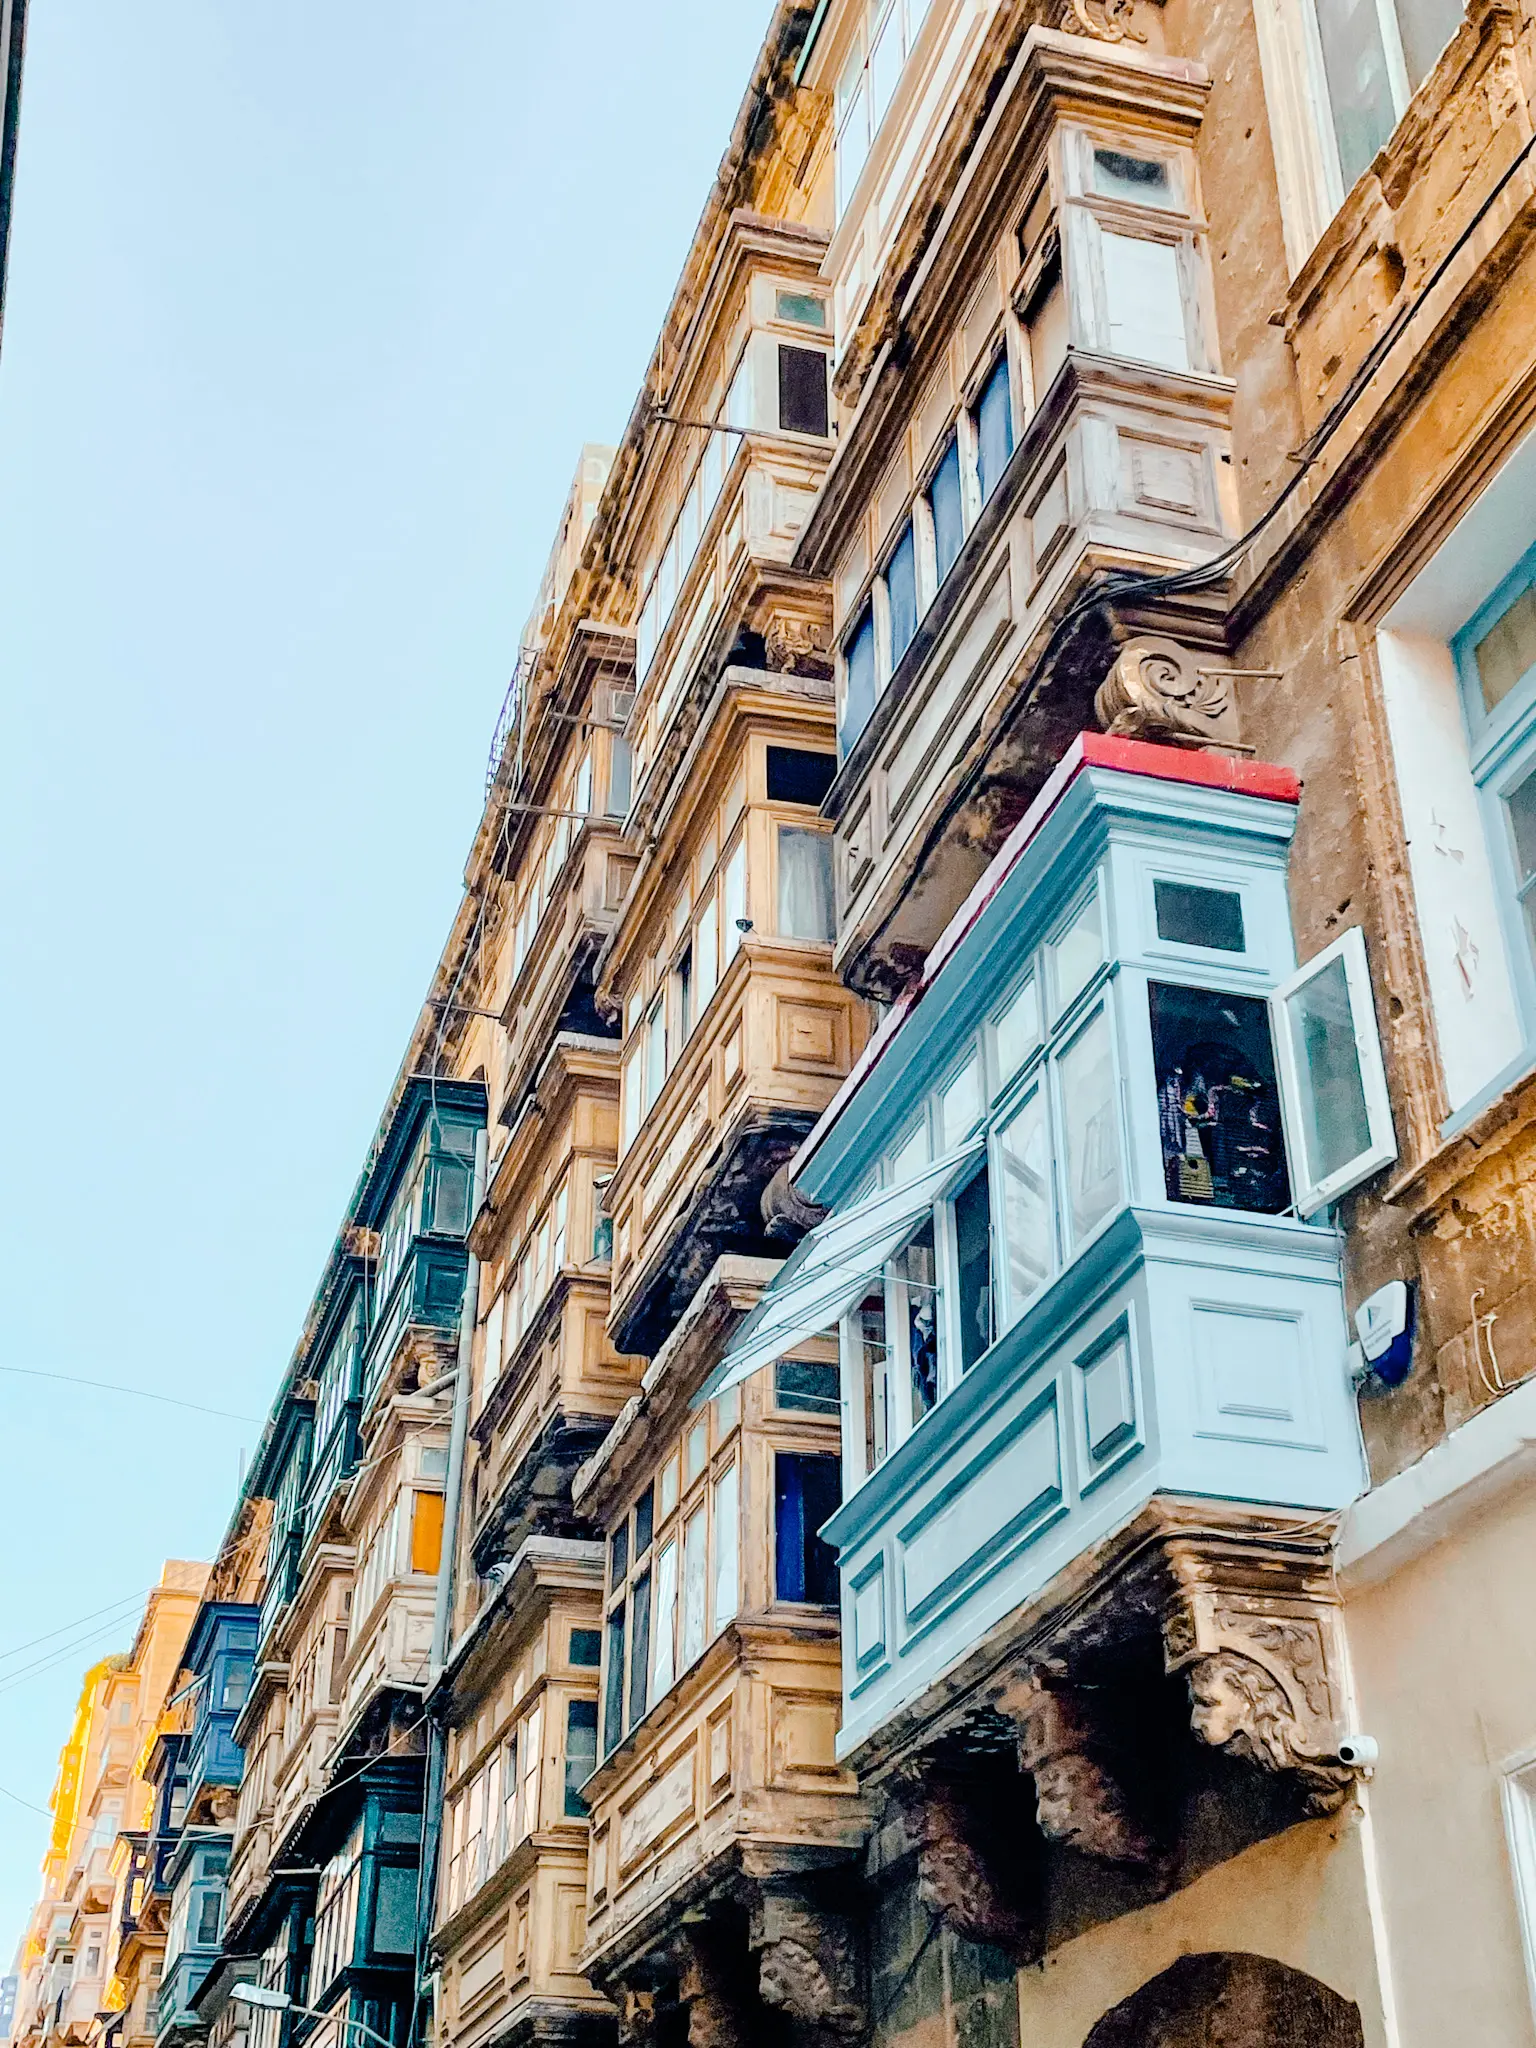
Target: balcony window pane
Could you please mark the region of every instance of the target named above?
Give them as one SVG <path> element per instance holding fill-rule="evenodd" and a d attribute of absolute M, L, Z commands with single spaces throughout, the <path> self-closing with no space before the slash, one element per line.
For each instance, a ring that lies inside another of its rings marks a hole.
<path fill-rule="evenodd" d="M 621 735 L 615 734 L 611 738 L 608 815 L 622 817 L 626 815 L 630 806 L 632 789 L 632 754 L 629 741 Z"/>
<path fill-rule="evenodd" d="M 998 1158 L 1002 1181 L 1002 1210 L 1009 1316 L 1014 1319 L 1050 1276 L 1055 1263 L 1052 1218 L 1052 1161 L 1044 1093 L 1035 1087 L 998 1135 Z"/>
<path fill-rule="evenodd" d="M 1504 802 L 1513 848 L 1517 882 L 1517 896 L 1532 953 L 1536 956 L 1536 770 L 1533 770 L 1505 796 Z"/>
<path fill-rule="evenodd" d="M 631 1613 L 630 1670 L 627 1726 L 634 1727 L 647 1711 L 651 1626 L 651 1576 L 648 1571 L 636 1581 L 632 1590 Z"/>
<path fill-rule="evenodd" d="M 909 521 L 887 566 L 885 578 L 889 604 L 890 632 L 890 666 L 893 672 L 915 635 L 918 618 L 914 529 Z"/>
<path fill-rule="evenodd" d="M 701 1505 L 688 1520 L 684 1534 L 680 1670 L 687 1670 L 704 1650 L 706 1632 L 707 1513 Z"/>
<path fill-rule="evenodd" d="M 1154 884 L 1155 917 L 1158 936 L 1169 942 L 1240 954 L 1246 949 L 1241 895 L 1235 892 L 1157 879 Z"/>
<path fill-rule="evenodd" d="M 663 1004 L 659 1000 L 650 1011 L 646 1024 L 645 1047 L 645 1100 L 647 1109 L 657 1099 L 665 1079 L 666 1069 L 666 1024 Z"/>
<path fill-rule="evenodd" d="M 414 1864 L 389 1863 L 378 1866 L 372 1945 L 375 1954 L 409 1954 L 414 1946 L 417 1873 Z"/>
<path fill-rule="evenodd" d="M 654 1655 L 650 1698 L 659 1700 L 672 1686 L 676 1673 L 674 1652 L 678 1585 L 678 1557 L 676 1541 L 669 1541 L 658 1552 L 655 1578 Z"/>
<path fill-rule="evenodd" d="M 928 1413 L 937 1402 L 939 1381 L 939 1316 L 938 1275 L 933 1226 L 930 1220 L 898 1256 L 893 1268 L 905 1300 L 913 1419 L 917 1420 Z"/>
<path fill-rule="evenodd" d="M 781 802 L 816 808 L 821 805 L 835 777 L 837 765 L 835 755 L 808 749 L 770 745 L 766 751 L 766 789 L 769 802 Z"/>
<path fill-rule="evenodd" d="M 712 892 L 696 919 L 693 952 L 694 1001 L 696 1013 L 701 1016 L 708 1005 L 718 981 L 718 918 L 715 898 Z"/>
<path fill-rule="evenodd" d="M 685 1440 L 685 1485 L 691 1485 L 702 1472 L 707 1459 L 708 1445 L 708 1426 L 706 1418 L 701 1417 L 690 1429 Z"/>
<path fill-rule="evenodd" d="M 622 1707 L 624 1692 L 625 1634 L 625 1607 L 622 1603 L 609 1612 L 606 1629 L 603 1731 L 605 1753 L 613 1751 L 622 1736 Z"/>
<path fill-rule="evenodd" d="M 723 481 L 726 436 L 714 431 L 707 436 L 700 468 L 704 522 L 707 524 L 710 512 L 718 498 Z"/>
<path fill-rule="evenodd" d="M 520 1809 L 520 1838 L 534 1831 L 539 1823 L 543 1709 L 541 1704 L 534 1707 L 524 1721 L 520 1742 L 523 1774 Z"/>
<path fill-rule="evenodd" d="M 980 1054 L 974 1052 L 943 1089 L 940 1101 L 941 1154 L 955 1148 L 971 1133 L 982 1115 L 983 1099 Z"/>
<path fill-rule="evenodd" d="M 1490 713 L 1536 668 L 1536 583 L 1521 592 L 1488 630 L 1474 644 L 1472 652 L 1484 707 Z"/>
<path fill-rule="evenodd" d="M 866 606 L 856 630 L 845 650 L 845 683 L 839 741 L 844 756 L 850 751 L 873 711 L 876 694 L 876 660 L 875 637 L 872 610 Z M 955 481 L 958 490 L 958 461 Z"/>
<path fill-rule="evenodd" d="M 841 1407 L 839 1370 L 835 1364 L 792 1358 L 776 1361 L 774 1368 L 774 1403 L 780 1410 L 818 1414 L 829 1418 L 838 1416 Z"/>
<path fill-rule="evenodd" d="M 960 1368 L 963 1373 L 991 1346 L 993 1329 L 989 1177 L 984 1167 L 956 1197 L 953 1210 L 955 1232 L 960 1334 Z"/>
<path fill-rule="evenodd" d="M 1165 1193 L 1173 1201 L 1278 1214 L 1290 1202 L 1267 1004 L 1258 998 L 1153 984 L 1148 987 Z"/>
<path fill-rule="evenodd" d="M 1460 0 L 1397 0 L 1396 13 L 1402 43 L 1409 86 L 1413 91 L 1433 67 L 1440 54 L 1466 18 Z"/>
<path fill-rule="evenodd" d="M 739 840 L 727 857 L 723 881 L 723 948 L 726 965 L 735 957 L 744 936 L 742 926 L 747 916 L 746 851 L 745 840 Z"/>
<path fill-rule="evenodd" d="M 1099 195 L 1163 209 L 1171 208 L 1175 202 L 1169 166 L 1165 160 L 1135 156 L 1110 147 L 1095 147 L 1093 151 L 1093 188 Z"/>
<path fill-rule="evenodd" d="M 1039 1045 L 1041 1036 L 1038 985 L 1031 975 L 996 1019 L 995 1032 L 999 1086 L 1004 1085 L 1023 1065 L 1030 1054 Z"/>
<path fill-rule="evenodd" d="M 1110 354 L 1179 370 L 1188 370 L 1189 361 L 1177 248 L 1172 244 L 1105 231 L 1102 236 L 1105 296 L 1108 326 L 1105 344 Z"/>
<path fill-rule="evenodd" d="M 903 64 L 902 0 L 887 0 L 883 15 L 874 27 L 870 59 L 871 118 L 873 131 L 877 133 L 898 81 Z"/>
<path fill-rule="evenodd" d="M 828 358 L 822 350 L 780 344 L 778 348 L 779 426 L 781 431 L 825 437 L 829 425 L 828 394 Z"/>
<path fill-rule="evenodd" d="M 713 1490 L 713 1529 L 714 1559 L 711 1621 L 713 1633 L 717 1633 L 738 1611 L 738 1522 L 739 1502 L 737 1466 L 733 1463 L 716 1479 Z"/>
<path fill-rule="evenodd" d="M 1121 1168 L 1110 1026 L 1107 1011 L 1101 1007 L 1062 1055 L 1059 1066 L 1066 1153 L 1069 1228 L 1073 1247 L 1080 1245 L 1121 1201 Z"/>
<path fill-rule="evenodd" d="M 975 412 L 979 488 L 983 503 L 993 492 L 1011 456 L 1014 443 L 1008 360 L 1005 353 L 996 364 L 983 389 Z"/>
<path fill-rule="evenodd" d="M 1338 149 L 1343 188 L 1348 191 L 1389 137 L 1396 119 L 1377 0 L 1314 0 L 1329 101 Z"/>
<path fill-rule="evenodd" d="M 861 48 L 856 48 L 840 82 L 838 92 L 839 124 L 836 142 L 836 200 L 839 217 L 845 208 L 867 159 L 870 146 L 868 92 L 868 75 Z"/>
<path fill-rule="evenodd" d="M 1101 907 L 1096 891 L 1050 949 L 1055 1015 L 1061 1015 L 1085 986 L 1104 958 Z"/>
<path fill-rule="evenodd" d="M 893 1424 L 884 1291 L 877 1290 L 868 1295 L 853 1315 L 851 1327 L 856 1348 L 855 1369 L 862 1374 L 865 1471 L 873 1471 L 886 1457 L 892 1438 Z"/>
<path fill-rule="evenodd" d="M 815 294 L 780 290 L 776 294 L 776 317 L 783 321 L 823 329 L 827 326 L 825 300 Z"/>
<path fill-rule="evenodd" d="M 964 539 L 964 524 L 958 439 L 952 437 L 931 483 L 929 498 L 934 527 L 937 582 L 942 584 L 958 556 Z"/>
<path fill-rule="evenodd" d="M 838 1578 L 835 1552 L 817 1534 L 839 1505 L 841 1492 L 839 1460 L 833 1456 L 780 1453 L 775 1456 L 775 1594 L 780 1601 L 831 1606 L 838 1602 Z"/>
<path fill-rule="evenodd" d="M 634 1552 L 637 1562 L 650 1546 L 654 1525 L 654 1493 L 650 1486 L 637 1499 L 634 1514 Z"/>
<path fill-rule="evenodd" d="M 1304 1148 L 1311 1181 L 1321 1183 L 1371 1147 L 1371 1130 L 1344 959 L 1337 955 L 1298 988 L 1285 1006 L 1295 1052 Z"/>
<path fill-rule="evenodd" d="M 832 842 L 829 834 L 800 827 L 782 826 L 778 827 L 778 930 L 783 937 L 829 942 L 833 937 L 832 876 Z"/>
<path fill-rule="evenodd" d="M 584 1818 L 589 1810 L 580 1789 L 597 1765 L 597 1708 L 595 1702 L 586 1700 L 568 1701 L 564 1777 L 564 1813 L 567 1818 Z"/>

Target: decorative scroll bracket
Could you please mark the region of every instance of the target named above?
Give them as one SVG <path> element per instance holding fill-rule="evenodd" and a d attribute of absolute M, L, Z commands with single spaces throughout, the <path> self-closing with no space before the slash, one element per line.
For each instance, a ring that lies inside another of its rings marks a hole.
<path fill-rule="evenodd" d="M 1241 740 L 1233 682 L 1238 672 L 1199 666 L 1189 652 L 1172 639 L 1148 635 L 1127 641 L 1095 696 L 1095 713 L 1103 729 L 1113 736 L 1138 738 L 1230 753 L 1252 752 Z"/>

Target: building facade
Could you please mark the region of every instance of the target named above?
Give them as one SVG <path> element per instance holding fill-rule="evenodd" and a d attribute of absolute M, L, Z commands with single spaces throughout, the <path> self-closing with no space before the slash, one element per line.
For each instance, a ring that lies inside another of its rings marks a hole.
<path fill-rule="evenodd" d="M 139 1806 L 95 1892 L 82 1892 L 75 1793 L 21 1968 L 16 2035 L 208 2037 L 215 2048 L 728 2042 L 935 2048 L 1536 2046 L 1536 1692 L 1526 1643 L 1536 1006 L 1536 454 L 1532 454 L 1536 81 L 1530 17 L 1498 0 L 1252 0 L 780 0 L 619 446 L 584 448 L 497 726 L 460 909 L 169 1691 L 156 1693 Z M 112 1999 L 58 1975 L 91 1941 L 87 1896 L 123 1925 Z"/>

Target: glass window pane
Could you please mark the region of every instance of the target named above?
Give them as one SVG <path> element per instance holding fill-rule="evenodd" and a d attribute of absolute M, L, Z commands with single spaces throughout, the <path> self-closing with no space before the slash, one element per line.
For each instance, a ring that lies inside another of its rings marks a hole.
<path fill-rule="evenodd" d="M 684 1533 L 680 1670 L 687 1670 L 702 1652 L 705 1641 L 707 1517 L 702 1505 L 688 1521 Z"/>
<path fill-rule="evenodd" d="M 912 1395 L 912 1413 L 915 1421 L 928 1413 L 937 1402 L 939 1379 L 939 1307 L 938 1274 L 933 1227 L 931 1219 L 897 1257 L 893 1268 L 905 1294 Z"/>
<path fill-rule="evenodd" d="M 1466 17 L 1460 0 L 1397 0 L 1396 11 L 1410 89 L 1416 89 Z"/>
<path fill-rule="evenodd" d="M 1102 236 L 1107 333 L 1104 344 L 1111 354 L 1185 371 L 1189 363 L 1177 249 L 1170 244 L 1105 231 Z"/>
<path fill-rule="evenodd" d="M 738 1485 L 737 1468 L 733 1463 L 716 1479 L 713 1490 L 713 1527 L 714 1561 L 711 1616 L 712 1632 L 716 1633 L 736 1614 L 738 1602 L 737 1552 L 738 1548 Z"/>
<path fill-rule="evenodd" d="M 1064 1013 L 1104 959 L 1101 907 L 1096 891 L 1063 934 L 1050 948 L 1055 1015 Z"/>
<path fill-rule="evenodd" d="M 580 1789 L 595 1768 L 597 1757 L 597 1711 L 595 1701 L 573 1700 L 568 1703 L 565 1758 L 564 1809 L 567 1818 L 584 1818 L 588 1809 Z"/>
<path fill-rule="evenodd" d="M 659 1699 L 671 1688 L 675 1675 L 674 1649 L 678 1582 L 678 1559 L 676 1542 L 668 1542 L 659 1550 L 656 1568 L 655 1612 L 653 1625 L 654 1657 L 651 1690 L 652 1701 Z"/>
<path fill-rule="evenodd" d="M 1246 947 L 1241 897 L 1236 892 L 1158 879 L 1153 883 L 1157 936 L 1170 942 L 1240 954 Z"/>
<path fill-rule="evenodd" d="M 693 951 L 694 1008 L 700 1017 L 707 1007 L 718 981 L 718 947 L 716 902 L 712 892 L 709 899 L 700 912 L 695 924 Z"/>
<path fill-rule="evenodd" d="M 654 1494 L 652 1488 L 648 1487 L 636 1501 L 634 1516 L 634 1552 L 637 1562 L 650 1545 L 654 1526 Z"/>
<path fill-rule="evenodd" d="M 825 437 L 829 424 L 827 357 L 821 350 L 780 344 L 778 348 L 779 424 L 781 431 Z"/>
<path fill-rule="evenodd" d="M 1536 953 L 1536 887 L 1531 886 L 1536 882 L 1536 770 L 1532 770 L 1504 799 L 1514 850 L 1518 887 L 1529 939 Z"/>
<path fill-rule="evenodd" d="M 659 1000 L 649 1014 L 646 1026 L 645 1053 L 645 1098 L 647 1107 L 654 1103 L 660 1092 L 666 1075 L 666 1029 L 664 1004 Z"/>
<path fill-rule="evenodd" d="M 593 1628 L 577 1627 L 571 1629 L 569 1640 L 569 1661 L 574 1667 L 598 1667 L 601 1661 L 601 1639 L 599 1631 Z"/>
<path fill-rule="evenodd" d="M 837 765 L 835 755 L 801 748 L 770 745 L 766 751 L 766 790 L 769 801 L 820 807 L 835 777 Z"/>
<path fill-rule="evenodd" d="M 1008 361 L 1005 353 L 995 366 L 981 394 L 975 414 L 980 495 L 983 503 L 990 497 L 1008 463 L 1014 443 Z"/>
<path fill-rule="evenodd" d="M 1175 203 L 1169 166 L 1165 160 L 1135 156 L 1110 147 L 1095 147 L 1093 151 L 1093 179 L 1095 191 L 1100 195 L 1160 208 L 1171 208 Z"/>
<path fill-rule="evenodd" d="M 829 943 L 833 935 L 832 883 L 832 842 L 830 834 L 801 827 L 779 826 L 778 831 L 778 928 L 781 936 Z"/>
<path fill-rule="evenodd" d="M 967 1371 L 991 1344 L 993 1329 L 989 1176 L 984 1167 L 955 1198 L 954 1209 L 960 1332 L 960 1370 Z"/>
<path fill-rule="evenodd" d="M 1101 1008 L 1059 1059 L 1059 1073 L 1066 1151 L 1068 1218 L 1072 1246 L 1080 1245 L 1121 1202 L 1121 1167 L 1110 1027 L 1107 1012 Z"/>
<path fill-rule="evenodd" d="M 1376 0 L 1314 0 L 1324 66 L 1344 189 L 1349 189 L 1390 136 L 1396 120 Z"/>
<path fill-rule="evenodd" d="M 918 617 L 914 533 L 909 520 L 886 569 L 886 581 L 890 618 L 890 665 L 893 672 L 915 635 Z"/>
<path fill-rule="evenodd" d="M 1022 1066 L 1041 1039 L 1038 985 L 1032 975 L 1021 987 L 996 1019 L 995 1032 L 999 1087 L 1004 1085 Z"/>
<path fill-rule="evenodd" d="M 835 1364 L 792 1358 L 777 1361 L 774 1368 L 775 1405 L 782 1410 L 812 1413 L 835 1418 L 840 1412 L 841 1405 L 839 1369 Z"/>
<path fill-rule="evenodd" d="M 860 51 L 856 53 L 845 75 L 845 86 L 840 88 L 840 99 L 846 93 L 846 105 L 836 142 L 836 200 L 839 217 L 845 208 L 869 154 L 868 75 Z"/>
<path fill-rule="evenodd" d="M 385 1864 L 378 1867 L 372 1947 L 375 1953 L 407 1954 L 414 1946 L 417 1873 L 414 1864 Z"/>
<path fill-rule="evenodd" d="M 1309 1180 L 1318 1184 L 1370 1148 L 1371 1135 L 1344 960 L 1337 955 L 1293 992 L 1284 1005 L 1297 1071 L 1300 1136 Z"/>
<path fill-rule="evenodd" d="M 901 0 L 888 0 L 883 17 L 874 29 L 870 60 L 872 128 L 877 133 L 901 72 L 903 62 L 902 11 Z"/>
<path fill-rule="evenodd" d="M 1014 1319 L 1050 1276 L 1055 1264 L 1052 1222 L 1051 1157 L 1044 1091 L 1033 1089 L 1012 1118 L 998 1132 L 998 1156 L 1002 1180 L 1002 1204 L 1009 1315 Z"/>
<path fill-rule="evenodd" d="M 733 848 L 726 861 L 723 891 L 724 926 L 723 931 L 723 949 L 725 961 L 729 964 L 739 950 L 743 936 L 742 926 L 747 916 L 746 861 L 746 842 L 742 840 Z"/>
<path fill-rule="evenodd" d="M 826 301 L 820 297 L 809 293 L 781 290 L 776 293 L 776 318 L 787 322 L 821 328 L 826 326 Z"/>
<path fill-rule="evenodd" d="M 632 1612 L 627 1727 L 634 1727 L 647 1712 L 651 1629 L 651 1605 L 652 1585 L 650 1572 L 645 1572 L 634 1584 L 631 1603 Z"/>
<path fill-rule="evenodd" d="M 685 1443 L 685 1484 L 691 1484 L 703 1470 L 707 1456 L 708 1429 L 707 1418 L 702 1417 L 690 1428 Z"/>
<path fill-rule="evenodd" d="M 841 1499 L 839 1460 L 834 1456 L 778 1453 L 775 1457 L 775 1594 L 782 1601 L 835 1606 L 839 1594 L 835 1552 L 816 1533 L 835 1511 Z"/>
<path fill-rule="evenodd" d="M 631 800 L 632 778 L 632 753 L 629 741 L 621 735 L 613 735 L 611 742 L 608 811 L 609 815 L 622 817 L 627 813 Z"/>
<path fill-rule="evenodd" d="M 845 684 L 839 738 L 842 753 L 846 756 L 867 722 L 874 707 L 876 692 L 875 637 L 872 610 L 866 605 L 857 629 L 845 648 Z"/>
<path fill-rule="evenodd" d="M 918 1171 L 930 1161 L 926 1123 L 921 1117 L 903 1139 L 892 1157 L 891 1169 L 887 1184 L 897 1188 L 916 1176 Z"/>
<path fill-rule="evenodd" d="M 1536 584 L 1522 592 L 1473 646 L 1472 652 L 1485 709 L 1491 713 L 1536 666 Z"/>
<path fill-rule="evenodd" d="M 855 1313 L 852 1324 L 856 1351 L 856 1368 L 863 1373 L 865 1469 L 870 1472 L 885 1459 L 892 1437 L 891 1395 L 884 1294 L 882 1289 L 870 1293 Z"/>
<path fill-rule="evenodd" d="M 937 580 L 941 585 L 959 554 L 964 538 L 964 526 L 958 441 L 952 437 L 930 485 L 929 500 L 934 526 Z"/>
<path fill-rule="evenodd" d="M 625 1610 L 622 1604 L 609 1613 L 605 1653 L 606 1665 L 604 1687 L 603 1740 L 605 1753 L 610 1752 L 617 1746 L 623 1734 L 623 1707 L 625 1664 Z"/>
<path fill-rule="evenodd" d="M 1267 1005 L 1262 999 L 1151 983 L 1148 990 L 1165 1191 L 1169 1200 L 1275 1214 L 1289 1207 L 1290 1199 Z"/>
<path fill-rule="evenodd" d="M 975 1052 L 945 1086 L 940 1099 L 941 1152 L 948 1152 L 963 1142 L 975 1127 L 983 1112 L 980 1055 Z"/>

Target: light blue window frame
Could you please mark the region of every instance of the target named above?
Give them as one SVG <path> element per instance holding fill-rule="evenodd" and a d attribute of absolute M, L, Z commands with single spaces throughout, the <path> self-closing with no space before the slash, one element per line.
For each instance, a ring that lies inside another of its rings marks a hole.
<path fill-rule="evenodd" d="M 1469 764 L 1477 790 L 1525 1037 L 1527 1066 L 1536 1051 L 1536 934 L 1525 922 L 1525 901 L 1536 903 L 1536 875 L 1526 881 L 1523 894 L 1508 797 L 1536 771 L 1536 663 L 1531 666 L 1491 712 L 1486 706 L 1475 656 L 1476 646 L 1536 582 L 1536 548 L 1534 544 L 1452 638 L 1450 646 L 1458 677 L 1469 742 Z"/>

